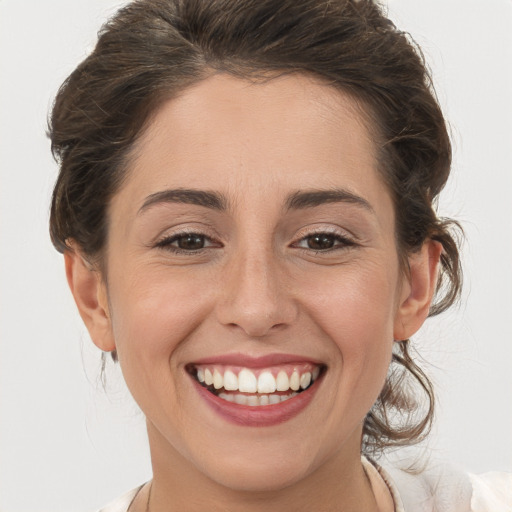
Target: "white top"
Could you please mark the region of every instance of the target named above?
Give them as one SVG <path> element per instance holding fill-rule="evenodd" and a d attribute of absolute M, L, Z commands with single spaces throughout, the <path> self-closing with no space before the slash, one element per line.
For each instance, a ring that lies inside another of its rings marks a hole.
<path fill-rule="evenodd" d="M 393 499 L 395 512 L 512 512 L 512 473 L 493 472 L 477 475 L 465 472 L 453 465 L 442 463 L 432 463 L 424 470 L 419 473 L 413 473 L 392 467 L 384 467 L 371 463 L 363 457 L 362 462 L 377 496 L 381 490 L 382 482 L 385 483 Z M 127 512 L 131 503 L 142 486 L 127 493 L 102 509 L 98 512 Z"/>

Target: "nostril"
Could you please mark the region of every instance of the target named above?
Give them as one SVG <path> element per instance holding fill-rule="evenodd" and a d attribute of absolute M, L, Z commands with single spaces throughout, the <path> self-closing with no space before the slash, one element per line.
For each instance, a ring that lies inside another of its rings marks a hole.
<path fill-rule="evenodd" d="M 250 322 L 242 322 L 238 323 L 234 322 L 227 324 L 227 326 L 235 330 L 240 328 L 248 337 L 257 339 L 265 337 L 274 332 L 284 329 L 287 325 L 284 323 L 278 323 L 272 324 L 272 322 L 257 322 L 254 321 Z"/>

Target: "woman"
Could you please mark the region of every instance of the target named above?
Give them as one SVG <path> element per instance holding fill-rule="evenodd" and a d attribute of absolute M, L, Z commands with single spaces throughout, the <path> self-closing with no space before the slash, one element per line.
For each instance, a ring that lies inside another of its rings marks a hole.
<path fill-rule="evenodd" d="M 428 316 L 444 310 L 454 302 L 460 289 L 459 255 L 448 222 L 437 218 L 433 206 L 449 175 L 451 152 L 446 128 L 421 58 L 372 1 L 193 1 L 147 0 L 128 5 L 104 27 L 95 51 L 73 72 L 58 94 L 51 119 L 52 148 L 62 165 L 52 202 L 51 235 L 56 248 L 64 253 L 68 280 L 79 310 L 95 344 L 118 360 L 131 393 L 146 416 L 154 479 L 105 509 L 109 511 L 212 510 L 470 510 L 506 510 L 507 476 L 494 483 L 495 492 L 486 490 L 487 480 L 439 468 L 413 475 L 370 463 L 368 457 L 386 448 L 413 443 L 427 434 L 433 415 L 433 386 L 408 354 L 408 341 Z"/>

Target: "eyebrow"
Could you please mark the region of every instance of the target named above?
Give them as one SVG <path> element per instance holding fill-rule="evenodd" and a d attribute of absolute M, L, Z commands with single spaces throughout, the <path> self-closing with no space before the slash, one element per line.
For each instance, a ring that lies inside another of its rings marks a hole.
<path fill-rule="evenodd" d="M 331 189 L 327 190 L 319 190 L 299 191 L 290 195 L 286 203 L 287 209 L 303 209 L 316 207 L 328 203 L 338 203 L 343 202 L 357 205 L 367 210 L 372 213 L 375 213 L 373 208 L 367 200 L 345 189 Z"/>
<path fill-rule="evenodd" d="M 154 193 L 148 196 L 139 210 L 138 214 L 142 213 L 153 205 L 164 203 L 171 203 L 192 204 L 220 211 L 226 211 L 228 203 L 226 197 L 222 194 L 217 192 L 192 189 L 181 189 L 170 189 Z M 373 213 L 374 210 L 368 201 L 361 197 L 345 189 L 331 189 L 327 190 L 314 190 L 298 191 L 288 196 L 285 206 L 287 210 L 296 210 L 316 207 L 324 204 L 344 202 L 357 205 Z"/>
<path fill-rule="evenodd" d="M 148 196 L 139 210 L 138 215 L 152 206 L 162 203 L 174 203 L 191 204 L 221 211 L 227 210 L 227 199 L 221 194 L 216 192 L 190 189 L 183 189 L 170 189 L 154 193 Z"/>

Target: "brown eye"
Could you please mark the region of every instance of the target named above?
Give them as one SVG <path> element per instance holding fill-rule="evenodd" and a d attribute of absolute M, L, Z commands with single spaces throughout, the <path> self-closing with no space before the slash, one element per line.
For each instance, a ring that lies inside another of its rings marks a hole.
<path fill-rule="evenodd" d="M 181 235 L 175 239 L 175 241 L 180 249 L 193 251 L 194 250 L 199 250 L 205 247 L 205 237 L 202 235 L 190 233 L 190 234 Z"/>
<path fill-rule="evenodd" d="M 338 233 L 324 232 L 316 232 L 318 233 L 313 233 L 304 237 L 297 242 L 292 246 L 318 253 L 323 253 L 321 252 L 329 253 L 332 251 L 347 249 L 356 245 L 354 241 Z"/>
<path fill-rule="evenodd" d="M 155 248 L 163 249 L 172 253 L 193 255 L 201 253 L 203 249 L 221 248 L 223 246 L 220 242 L 213 240 L 208 236 L 204 234 L 191 232 L 182 232 L 166 237 L 155 243 Z"/>
<path fill-rule="evenodd" d="M 337 237 L 333 235 L 322 233 L 324 234 L 316 234 L 311 236 L 307 238 L 307 245 L 309 249 L 316 250 L 327 250 L 333 248 L 335 244 Z"/>

